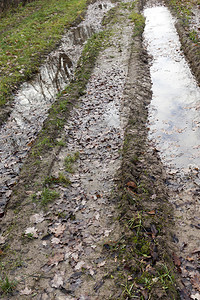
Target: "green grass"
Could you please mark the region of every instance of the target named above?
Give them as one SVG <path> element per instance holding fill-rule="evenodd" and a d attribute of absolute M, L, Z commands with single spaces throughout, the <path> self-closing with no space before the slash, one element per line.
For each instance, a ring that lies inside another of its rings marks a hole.
<path fill-rule="evenodd" d="M 3 294 L 7 294 L 12 292 L 16 286 L 16 282 L 14 281 L 10 281 L 6 275 L 5 278 L 1 279 L 0 280 L 0 290 L 1 290 Z"/>
<path fill-rule="evenodd" d="M 135 35 L 139 35 L 143 33 L 144 28 L 145 24 L 145 20 L 144 16 L 140 14 L 135 12 L 134 10 L 130 15 L 129 18 L 133 21 L 135 25 L 134 32 Z"/>
<path fill-rule="evenodd" d="M 67 186 L 71 183 L 69 179 L 62 173 L 58 173 L 60 174 L 57 177 L 53 176 L 49 176 L 45 179 L 44 184 L 45 186 L 49 186 L 53 184 L 62 184 L 63 186 Z"/>
<path fill-rule="evenodd" d="M 38 69 L 41 56 L 54 47 L 61 37 L 64 32 L 65 27 L 70 25 L 80 14 L 86 6 L 86 0 L 37 0 L 28 4 L 24 7 L 20 7 L 7 13 L 1 17 L 0 26 L 0 106 L 6 103 L 7 100 L 10 99 L 11 91 L 21 82 L 31 77 L 32 73 L 36 72 Z"/>
<path fill-rule="evenodd" d="M 38 203 L 42 206 L 45 207 L 51 202 L 55 200 L 59 197 L 59 193 L 55 191 L 51 190 L 50 189 L 45 187 L 42 191 L 40 195 L 38 197 L 35 193 L 32 197 L 33 201 L 37 202 Z"/>
<path fill-rule="evenodd" d="M 68 154 L 64 161 L 65 169 L 67 172 L 72 173 L 74 172 L 73 165 L 78 159 L 79 157 L 79 152 L 76 152 L 72 154 Z"/>

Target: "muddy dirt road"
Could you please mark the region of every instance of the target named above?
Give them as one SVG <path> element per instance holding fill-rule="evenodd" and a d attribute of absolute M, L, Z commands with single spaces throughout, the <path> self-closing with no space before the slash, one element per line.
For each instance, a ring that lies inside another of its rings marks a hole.
<path fill-rule="evenodd" d="M 122 2 L 97 1 L 89 5 L 84 21 L 64 35 L 60 48 L 50 55 L 38 76 L 32 81 L 24 84 L 16 96 L 11 116 L 1 129 L 0 136 L 2 140 L 1 173 L 1 186 L 0 277 L 0 293 L 2 299 L 152 299 L 200 299 L 199 252 L 199 217 L 199 129 L 200 115 L 199 108 L 200 90 L 181 49 L 181 45 L 175 26 L 177 22 L 163 2 L 154 1 Z M 196 14 L 189 25 L 198 27 Z M 184 36 L 185 31 L 179 23 L 179 30 Z M 198 67 L 192 68 L 198 79 Z"/>

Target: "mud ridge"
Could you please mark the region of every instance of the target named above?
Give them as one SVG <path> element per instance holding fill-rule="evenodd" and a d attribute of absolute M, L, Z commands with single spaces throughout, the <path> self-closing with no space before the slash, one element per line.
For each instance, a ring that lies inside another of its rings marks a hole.
<path fill-rule="evenodd" d="M 154 147 L 148 140 L 148 127 L 146 126 L 148 115 L 148 106 L 152 99 L 150 69 L 149 70 L 150 58 L 143 46 L 142 36 L 134 38 L 129 66 L 128 78 L 125 91 L 125 103 L 124 108 L 129 114 L 129 120 L 126 128 L 123 152 L 123 157 L 119 188 L 121 193 L 120 198 L 120 219 L 126 230 L 123 236 L 127 251 L 133 254 L 129 255 L 122 255 L 124 262 L 123 267 L 125 271 L 124 276 L 131 279 L 127 284 L 127 290 L 132 287 L 132 295 L 146 299 L 179 299 L 179 294 L 182 289 L 179 277 L 176 273 L 176 270 L 172 258 L 172 254 L 174 250 L 172 240 L 171 231 L 173 227 L 173 212 L 168 201 L 168 194 L 166 182 L 166 173 L 159 157 L 158 153 Z M 167 269 L 173 278 L 173 282 L 168 279 L 168 288 L 164 289 L 162 284 L 159 279 L 159 275 L 163 267 Z M 142 223 L 142 228 L 140 233 L 136 233 L 136 228 Z M 145 284 L 145 277 L 152 283 L 148 285 Z M 121 247 L 121 241 L 118 246 L 119 254 Z M 143 263 L 138 265 L 138 260 Z M 132 219 L 132 226 L 129 225 Z M 137 239 L 134 233 L 138 234 Z M 134 281 L 134 287 L 131 285 Z"/>
<path fill-rule="evenodd" d="M 182 49 L 191 67 L 191 69 L 197 80 L 199 85 L 200 85 L 200 42 L 196 43 L 193 42 L 189 37 L 189 26 L 184 24 L 186 23 L 183 17 L 181 20 L 177 15 L 175 10 L 173 6 L 169 5 L 169 1 L 165 1 L 165 3 L 170 9 L 172 13 L 178 20 L 175 25 L 180 38 L 180 41 L 182 45 Z"/>

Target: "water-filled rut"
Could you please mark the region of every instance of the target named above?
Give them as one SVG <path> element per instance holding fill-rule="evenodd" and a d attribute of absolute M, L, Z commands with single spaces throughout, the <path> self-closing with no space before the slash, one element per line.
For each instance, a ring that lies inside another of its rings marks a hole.
<path fill-rule="evenodd" d="M 182 281 L 188 290 L 191 297 L 199 297 L 198 288 L 194 281 L 199 278 L 198 265 L 198 258 L 200 246 L 200 235 L 199 231 L 200 217 L 199 203 L 200 181 L 199 167 L 200 147 L 199 143 L 200 131 L 200 90 L 193 76 L 181 50 L 181 46 L 178 35 L 175 28 L 175 21 L 166 7 L 163 6 L 147 7 L 143 12 L 146 19 L 146 25 L 144 35 L 145 43 L 149 53 L 152 57 L 151 72 L 153 97 L 149 110 L 149 137 L 153 142 L 159 152 L 163 163 L 166 168 L 168 179 L 165 181 L 169 188 L 170 200 L 174 208 L 176 225 L 173 238 L 177 246 L 181 264 L 180 269 L 183 277 Z"/>
<path fill-rule="evenodd" d="M 15 97 L 13 104 L 13 110 L 8 120 L 0 130 L 0 173 L 1 177 L 0 182 L 0 193 L 1 197 L 0 204 L 0 214 L 3 211 L 12 191 L 12 186 L 15 185 L 17 178 L 26 155 L 38 133 L 42 127 L 42 125 L 48 114 L 48 110 L 55 100 L 58 93 L 63 90 L 73 77 L 75 69 L 83 48 L 84 43 L 93 33 L 98 32 L 101 28 L 101 24 L 103 17 L 108 10 L 114 6 L 110 1 L 98 1 L 93 4 L 89 5 L 85 18 L 79 25 L 70 29 L 62 38 L 59 48 L 54 51 L 48 56 L 44 65 L 40 67 L 40 72 L 30 81 L 23 84 Z"/>

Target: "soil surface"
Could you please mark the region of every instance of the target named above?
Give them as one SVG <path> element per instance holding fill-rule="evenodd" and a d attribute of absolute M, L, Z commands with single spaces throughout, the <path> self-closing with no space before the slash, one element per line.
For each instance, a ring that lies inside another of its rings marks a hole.
<path fill-rule="evenodd" d="M 129 2 L 114 3 L 112 8 L 104 19 L 104 30 L 109 32 L 109 37 L 94 63 L 86 71 L 81 80 L 83 83 L 88 78 L 87 85 L 84 91 L 77 84 L 77 92 L 72 88 L 65 91 L 61 98 L 69 100 L 63 124 L 51 138 L 57 143 L 47 145 L 35 156 L 34 151 L 30 152 L 18 177 L 18 182 L 13 188 L 8 190 L 10 199 L 5 214 L 1 220 L 0 245 L 0 274 L 1 280 L 0 285 L 1 299 L 83 299 L 200 299 L 199 258 L 199 247 L 192 242 L 192 234 L 198 235 L 199 225 L 199 210 L 198 205 L 199 187 L 198 168 L 191 170 L 189 178 L 179 176 L 174 185 L 174 174 L 169 174 L 164 162 L 160 159 L 158 150 L 148 136 L 148 107 L 152 98 L 152 86 L 150 68 L 152 61 L 142 40 L 142 22 L 138 14 L 143 8 L 144 4 L 142 0 L 136 6 Z M 187 236 L 191 241 L 186 241 L 184 227 L 179 218 L 187 209 Z M 52 117 L 51 113 L 43 126 L 42 134 L 48 138 L 48 128 Z M 146 1 L 148 6 L 165 4 L 157 1 Z M 186 29 L 179 23 L 179 34 L 186 35 Z M 40 135 L 33 145 L 33 149 L 41 144 Z M 198 26 L 196 14 L 190 26 Z M 193 63 L 193 69 L 198 78 L 199 68 Z M 183 47 L 192 49 L 193 45 L 189 40 L 187 47 L 183 41 Z M 77 69 L 80 69 L 84 60 L 79 60 Z M 195 51 L 195 58 L 191 58 L 191 62 L 197 59 L 199 53 Z M 195 222 L 190 222 L 192 218 L 195 214 Z"/>

